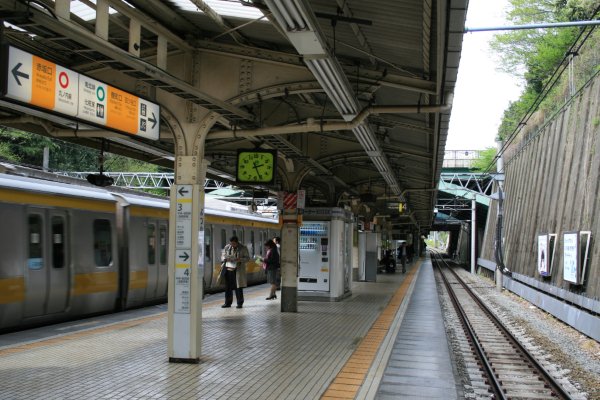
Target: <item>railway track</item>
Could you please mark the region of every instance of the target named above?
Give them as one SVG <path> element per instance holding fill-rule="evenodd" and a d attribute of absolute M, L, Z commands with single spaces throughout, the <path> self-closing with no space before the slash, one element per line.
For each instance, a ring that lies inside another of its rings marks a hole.
<path fill-rule="evenodd" d="M 572 399 L 568 392 L 550 375 L 495 316 L 447 264 L 443 260 L 441 256 L 432 251 L 432 260 L 440 275 L 461 322 L 476 357 L 479 361 L 486 381 L 494 399 Z"/>

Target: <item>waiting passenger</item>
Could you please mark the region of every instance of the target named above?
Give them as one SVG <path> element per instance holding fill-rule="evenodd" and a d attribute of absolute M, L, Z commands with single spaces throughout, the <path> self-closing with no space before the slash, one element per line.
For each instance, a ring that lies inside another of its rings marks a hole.
<path fill-rule="evenodd" d="M 226 283 L 225 296 L 225 302 L 221 308 L 227 308 L 231 307 L 233 300 L 233 290 L 236 294 L 237 308 L 242 308 L 244 301 L 243 292 L 243 288 L 247 286 L 246 265 L 250 258 L 247 247 L 239 243 L 237 236 L 232 236 L 229 241 L 231 242 L 225 246 L 222 252 L 221 260 L 225 262 L 225 279 Z"/>
<path fill-rule="evenodd" d="M 396 268 L 396 264 L 394 259 L 391 253 L 391 250 L 386 250 L 382 262 L 383 266 L 384 265 L 386 273 L 394 273 Z"/>
<path fill-rule="evenodd" d="M 273 238 L 273 242 L 276 244 L 277 250 L 279 257 L 279 266 L 280 266 L 277 271 L 277 275 L 276 280 L 277 281 L 276 285 L 277 285 L 276 289 L 279 290 L 281 289 L 281 238 L 277 236 Z"/>
<path fill-rule="evenodd" d="M 406 271 L 407 257 L 407 247 L 405 242 L 403 242 L 401 248 L 401 257 L 402 269 L 402 273 L 405 273 Z"/>
<path fill-rule="evenodd" d="M 265 242 L 266 254 L 263 260 L 263 268 L 265 269 L 267 277 L 267 283 L 271 284 L 270 296 L 265 299 L 267 300 L 277 299 L 276 293 L 277 279 L 277 271 L 280 267 L 279 262 L 279 256 L 275 242 L 273 240 L 269 240 Z"/>

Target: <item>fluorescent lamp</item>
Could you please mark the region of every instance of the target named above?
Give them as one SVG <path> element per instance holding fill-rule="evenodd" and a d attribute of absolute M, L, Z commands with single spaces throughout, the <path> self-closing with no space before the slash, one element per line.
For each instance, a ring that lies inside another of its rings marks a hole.
<path fill-rule="evenodd" d="M 355 135 L 365 150 L 366 151 L 376 151 L 381 153 L 380 147 L 378 145 L 373 133 L 371 132 L 370 128 L 367 128 L 363 123 L 357 127 L 353 129 Z"/>
<path fill-rule="evenodd" d="M 354 93 L 349 90 L 350 86 L 343 71 L 336 69 L 337 65 L 335 61 L 327 59 L 305 59 L 305 62 L 313 74 L 324 89 L 326 93 L 342 116 L 346 121 L 350 121 L 356 116 L 358 108 L 358 103 L 354 97 Z"/>
<path fill-rule="evenodd" d="M 341 99 L 339 92 L 328 78 L 321 65 L 315 60 L 305 61 L 312 73 L 323 87 L 326 93 L 331 100 L 338 111 L 343 115 L 350 115 L 351 113 L 350 106 Z"/>
<path fill-rule="evenodd" d="M 287 34 L 289 40 L 301 55 L 327 55 L 327 45 L 316 28 L 317 24 L 313 16 L 302 0 L 265 0 L 265 2 L 280 26 Z"/>

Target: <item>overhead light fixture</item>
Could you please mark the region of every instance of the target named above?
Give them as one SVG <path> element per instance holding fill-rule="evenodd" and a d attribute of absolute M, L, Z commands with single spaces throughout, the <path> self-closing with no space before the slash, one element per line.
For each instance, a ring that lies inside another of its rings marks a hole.
<path fill-rule="evenodd" d="M 287 34 L 289 39 L 300 54 L 305 55 L 327 55 L 325 42 L 316 28 L 317 24 L 315 19 L 312 13 L 303 0 L 265 0 L 265 2 L 279 24 Z"/>
<path fill-rule="evenodd" d="M 284 31 L 291 43 L 303 57 L 306 64 L 344 119 L 349 122 L 357 115 L 359 107 L 358 101 L 344 72 L 335 57 L 329 53 L 327 44 L 319 30 L 315 15 L 305 0 L 264 0 L 275 19 Z"/>
<path fill-rule="evenodd" d="M 372 151 L 381 154 L 381 151 L 374 135 L 369 128 L 362 124 L 353 129 L 353 133 L 354 133 L 357 139 L 362 146 L 367 152 Z"/>
<path fill-rule="evenodd" d="M 305 58 L 305 62 L 317 80 L 321 85 L 330 99 L 345 121 L 350 121 L 355 118 L 358 112 L 359 105 L 354 93 L 350 88 L 350 84 L 347 79 L 345 74 L 339 64 L 335 59 L 329 57 L 327 58 Z"/>

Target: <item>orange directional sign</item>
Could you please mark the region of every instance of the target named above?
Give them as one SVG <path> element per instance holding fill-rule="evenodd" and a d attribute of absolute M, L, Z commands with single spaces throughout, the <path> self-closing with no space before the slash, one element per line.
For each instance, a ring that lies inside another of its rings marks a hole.
<path fill-rule="evenodd" d="M 5 84 L 0 90 L 0 94 L 6 99 L 28 104 L 47 110 L 132 135 L 156 140 L 159 136 L 159 125 L 160 109 L 159 105 L 66 68 L 8 45 L 3 51 L 2 63 L 7 62 L 3 66 L 8 75 L 3 77 Z"/>

